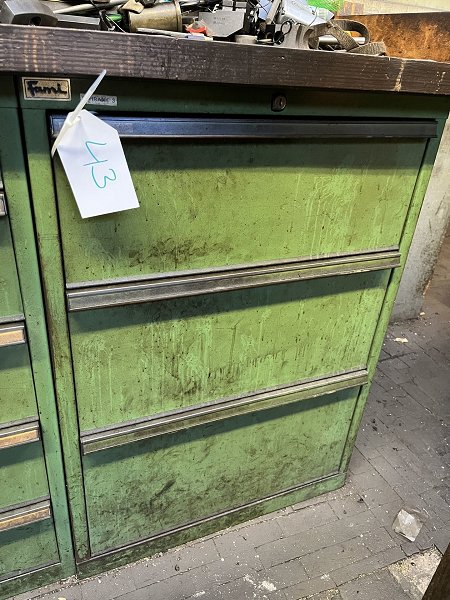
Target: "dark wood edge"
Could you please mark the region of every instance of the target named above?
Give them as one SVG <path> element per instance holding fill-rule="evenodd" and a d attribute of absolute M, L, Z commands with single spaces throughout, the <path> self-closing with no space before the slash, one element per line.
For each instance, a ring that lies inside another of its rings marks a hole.
<path fill-rule="evenodd" d="M 156 38 L 140 35 L 12 25 L 0 25 L 0 73 L 48 74 L 66 76 L 96 75 L 105 68 L 109 77 L 117 77 L 277 87 L 310 87 L 320 89 L 332 89 L 410 93 L 445 96 L 450 94 L 450 64 L 430 61 L 357 55 L 319 51 L 295 50 L 220 42 L 202 42 L 187 40 Z"/>

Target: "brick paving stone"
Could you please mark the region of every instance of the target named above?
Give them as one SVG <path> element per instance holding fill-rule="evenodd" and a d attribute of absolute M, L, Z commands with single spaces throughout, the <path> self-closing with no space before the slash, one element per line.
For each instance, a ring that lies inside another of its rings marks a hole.
<path fill-rule="evenodd" d="M 370 574 L 405 558 L 405 554 L 400 547 L 393 547 L 377 554 L 372 555 L 362 560 L 333 571 L 331 576 L 337 587 L 362 575 Z M 376 600 L 374 596 L 373 600 Z"/>
<path fill-rule="evenodd" d="M 216 561 L 220 558 L 213 540 L 209 540 L 189 545 L 168 552 L 159 557 L 155 557 L 147 560 L 141 561 L 134 566 L 132 576 L 136 587 L 146 586 L 169 578 L 199 566 L 203 565 Z"/>
<path fill-rule="evenodd" d="M 411 485 L 418 494 L 429 490 L 430 486 L 429 482 L 424 480 L 417 474 L 411 474 L 411 469 L 404 467 L 395 468 L 382 456 L 370 458 L 370 463 L 391 487 L 402 485 Z"/>
<path fill-rule="evenodd" d="M 242 530 L 235 531 L 232 531 L 216 537 L 214 541 L 219 557 L 226 557 L 231 555 L 237 558 L 237 559 L 247 557 L 249 554 L 254 555 L 256 554 L 254 546 L 246 538 L 241 535 Z M 259 529 L 261 525 L 256 528 Z M 281 534 L 277 537 L 280 538 Z"/>
<path fill-rule="evenodd" d="M 39 600 L 58 600 L 62 598 L 66 600 L 82 600 L 82 590 L 80 586 L 76 584 L 76 586 L 67 588 L 59 589 L 58 591 L 47 594 L 43 596 L 39 596 Z M 103 592 L 99 588 L 96 596 L 91 596 L 91 600 L 95 598 L 101 598 L 106 600 L 109 598 L 113 598 L 115 597 L 107 594 L 103 597 Z M 21 596 L 26 600 L 33 598 L 34 597 L 27 594 Z M 14 598 L 21 598 L 18 596 Z"/>
<path fill-rule="evenodd" d="M 419 494 L 424 501 L 426 502 L 427 506 L 431 507 L 434 511 L 444 523 L 448 523 L 450 520 L 450 507 L 440 495 L 433 489 Z"/>
<path fill-rule="evenodd" d="M 97 576 L 89 580 L 83 581 L 81 588 L 81 596 L 82 600 L 90 600 L 101 597 L 104 600 L 113 599 L 136 589 L 135 582 L 130 568 L 125 568 L 119 570 L 111 571 Z M 63 593 L 61 597 L 66 597 Z"/>
<path fill-rule="evenodd" d="M 392 359 L 379 364 L 379 370 L 388 378 L 396 384 L 400 385 L 413 379 L 413 373 L 406 363 L 401 360 L 401 358 L 392 358 Z"/>
<path fill-rule="evenodd" d="M 73 577 L 63 582 L 58 582 L 33 590 L 16 595 L 9 600 L 33 600 L 36 598 L 48 600 L 57 600 L 58 597 L 66 596 L 68 600 L 81 600 L 81 589 L 75 577 Z"/>
<path fill-rule="evenodd" d="M 420 552 L 420 549 L 416 543 L 405 539 L 400 541 L 400 547 L 401 549 L 407 557 L 409 557 Z"/>
<path fill-rule="evenodd" d="M 283 532 L 279 525 L 279 518 L 263 522 L 257 527 L 247 527 L 239 531 L 240 535 L 248 542 L 255 547 L 262 545 L 262 544 L 271 542 L 281 538 L 283 536 Z"/>
<path fill-rule="evenodd" d="M 345 517 L 354 515 L 358 514 L 367 510 L 365 503 L 361 500 L 361 496 L 358 492 L 354 494 L 341 498 L 332 500 L 328 502 L 336 516 L 340 519 Z"/>
<path fill-rule="evenodd" d="M 143 590 L 147 595 L 142 595 L 142 598 L 148 600 L 182 600 L 199 593 L 219 589 L 220 586 L 227 584 L 243 577 L 247 577 L 253 579 L 261 578 L 258 573 L 247 566 L 237 565 L 224 561 L 218 561 L 217 563 L 209 564 L 169 578 L 151 585 L 143 587 L 138 590 L 123 597 L 119 596 L 120 600 L 142 600 L 139 592 Z"/>
<path fill-rule="evenodd" d="M 439 551 L 444 554 L 446 550 L 450 543 L 450 524 L 444 527 L 436 530 L 437 531 L 430 532 L 430 540 L 432 544 L 436 546 Z"/>
<path fill-rule="evenodd" d="M 371 508 L 371 512 L 373 513 L 376 519 L 377 524 L 384 527 L 388 529 L 391 528 L 395 518 L 400 510 L 405 507 L 404 501 L 399 497 L 398 499 L 392 502 L 388 503 L 384 505 Z"/>
<path fill-rule="evenodd" d="M 387 549 L 391 548 L 396 545 L 392 537 L 385 528 L 381 527 L 359 535 L 361 540 L 369 550 L 370 552 L 375 554 Z"/>
<path fill-rule="evenodd" d="M 363 473 L 371 470 L 372 468 L 368 461 L 356 447 L 355 447 L 353 451 L 349 466 L 350 471 L 355 474 L 359 473 Z"/>
<path fill-rule="evenodd" d="M 267 573 L 268 579 L 276 584 L 278 588 L 288 587 L 309 579 L 309 576 L 301 562 L 301 559 L 298 558 L 270 568 L 265 571 Z"/>
<path fill-rule="evenodd" d="M 267 568 L 280 564 L 326 547 L 332 545 L 344 542 L 371 530 L 374 526 L 375 522 L 375 516 L 367 509 L 365 512 L 343 518 L 334 522 L 297 535 L 289 536 L 275 542 L 261 546 L 256 549 L 262 564 Z"/>
<path fill-rule="evenodd" d="M 361 492 L 361 496 L 368 507 L 371 508 L 392 502 L 398 499 L 397 493 L 393 490 L 382 476 L 374 469 L 370 472 L 362 473 L 354 476 L 353 481 L 357 489 Z M 370 460 L 375 460 L 372 456 Z"/>
<path fill-rule="evenodd" d="M 311 578 L 318 577 L 329 574 L 334 570 L 341 568 L 369 556 L 370 552 L 360 537 L 357 537 L 342 543 L 327 547 L 302 557 L 301 561 L 305 569 Z"/>
<path fill-rule="evenodd" d="M 330 576 L 320 577 L 301 582 L 293 586 L 285 588 L 283 590 L 287 600 L 299 600 L 327 590 L 334 590 L 335 586 Z"/>
<path fill-rule="evenodd" d="M 339 488 L 339 489 L 332 492 L 326 493 L 311 499 L 305 500 L 292 505 L 292 509 L 295 511 L 302 510 L 307 507 L 323 503 L 327 501 L 331 494 L 340 493 L 343 488 Z"/>
<path fill-rule="evenodd" d="M 339 589 L 342 600 L 410 600 L 410 598 L 395 580 L 389 572 L 385 571 L 379 573 L 366 576 L 342 585 Z"/>
<path fill-rule="evenodd" d="M 341 600 L 341 597 L 339 592 L 336 588 L 335 590 L 330 590 L 322 592 L 318 594 L 315 594 L 307 599 L 305 598 L 301 600 Z"/>
<path fill-rule="evenodd" d="M 198 579 L 203 581 L 203 587 L 207 589 L 214 587 L 245 576 L 251 573 L 258 573 L 263 571 L 263 566 L 260 560 L 256 557 L 251 560 L 237 560 L 233 557 L 229 556 L 213 563 L 210 563 L 190 572 L 195 575 Z"/>
<path fill-rule="evenodd" d="M 337 520 L 337 517 L 327 502 L 326 502 L 305 508 L 301 511 L 297 511 L 280 518 L 277 521 L 286 536 L 306 531 Z"/>
<path fill-rule="evenodd" d="M 272 584 L 268 581 L 259 579 L 252 576 L 248 576 L 218 587 L 212 592 L 206 592 L 203 594 L 201 590 L 191 597 L 192 599 L 207 600 L 285 600 L 285 596 L 283 591 L 272 588 Z"/>

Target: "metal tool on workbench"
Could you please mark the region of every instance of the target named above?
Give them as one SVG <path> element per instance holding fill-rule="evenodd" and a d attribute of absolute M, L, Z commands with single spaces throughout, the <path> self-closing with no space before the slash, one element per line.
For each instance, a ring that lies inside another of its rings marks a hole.
<path fill-rule="evenodd" d="M 29 25 L 38 26 L 55 26 L 58 22 L 58 18 L 52 10 L 38 0 L 6 0 L 1 4 L 0 11 L 0 23 L 9 24 Z"/>

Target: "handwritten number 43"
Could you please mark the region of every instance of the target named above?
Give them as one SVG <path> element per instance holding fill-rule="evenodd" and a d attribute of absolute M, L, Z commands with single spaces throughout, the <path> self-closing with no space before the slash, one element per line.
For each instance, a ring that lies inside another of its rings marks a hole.
<path fill-rule="evenodd" d="M 91 174 L 94 184 L 100 189 L 104 189 L 108 184 L 108 182 L 112 182 L 117 179 L 116 172 L 111 168 L 108 169 L 110 176 L 106 175 L 98 175 L 99 179 L 103 178 L 103 183 L 99 182 L 96 176 L 96 172 L 98 174 L 98 169 L 96 169 L 100 164 L 109 162 L 107 159 L 103 160 L 98 159 L 92 150 L 92 146 L 105 146 L 108 144 L 98 142 L 90 141 L 86 141 L 85 146 L 91 157 L 92 157 L 93 161 L 85 164 L 83 166 L 91 166 Z"/>

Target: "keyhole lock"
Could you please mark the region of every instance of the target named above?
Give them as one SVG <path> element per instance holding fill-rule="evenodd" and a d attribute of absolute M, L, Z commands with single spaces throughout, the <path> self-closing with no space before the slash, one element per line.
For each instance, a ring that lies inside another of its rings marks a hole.
<path fill-rule="evenodd" d="M 272 111 L 276 112 L 280 112 L 284 110 L 286 108 L 287 102 L 286 96 L 282 94 L 277 94 L 272 97 L 272 102 L 271 107 Z"/>

